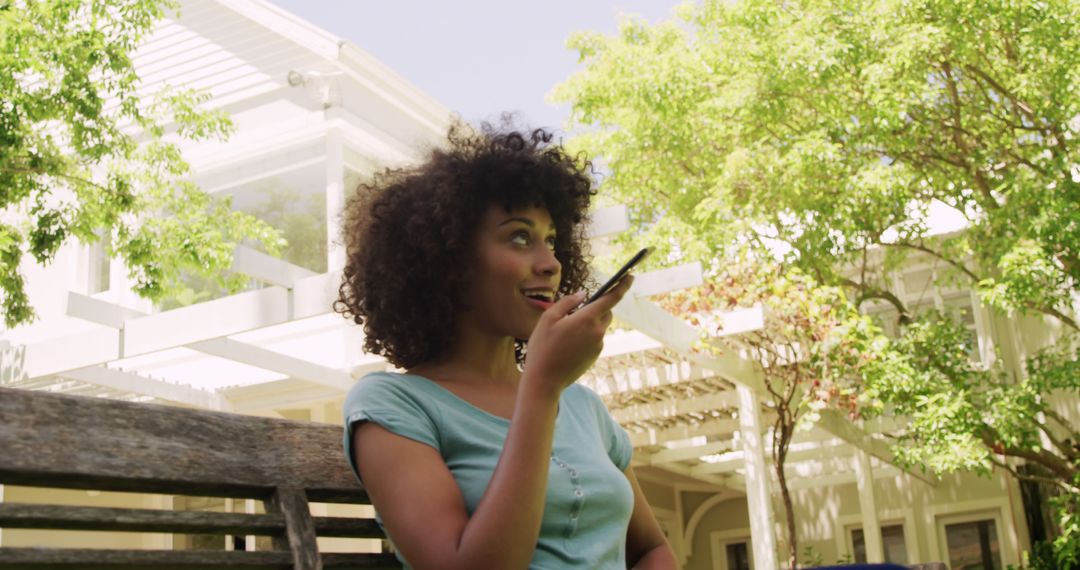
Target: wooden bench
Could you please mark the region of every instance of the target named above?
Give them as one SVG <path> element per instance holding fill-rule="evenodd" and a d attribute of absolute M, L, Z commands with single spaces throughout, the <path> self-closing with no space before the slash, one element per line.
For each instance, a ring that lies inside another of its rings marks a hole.
<path fill-rule="evenodd" d="M 385 538 L 373 519 L 311 516 L 308 502 L 371 504 L 342 456 L 341 427 L 163 406 L 0 388 L 0 484 L 40 487 L 263 500 L 267 514 L 250 514 L 0 503 L 0 528 L 45 529 L 272 536 L 273 551 L 215 551 L 126 550 L 0 547 L 0 568 L 55 569 L 147 569 L 160 570 L 231 567 L 248 569 L 401 568 L 392 554 L 319 553 L 315 536 Z"/>

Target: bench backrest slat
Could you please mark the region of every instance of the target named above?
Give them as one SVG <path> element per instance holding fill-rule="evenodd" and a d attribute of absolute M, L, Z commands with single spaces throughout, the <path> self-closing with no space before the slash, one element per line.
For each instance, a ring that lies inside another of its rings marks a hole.
<path fill-rule="evenodd" d="M 199 410 L 0 388 L 0 484 L 182 495 L 263 499 L 266 514 L 251 514 L 0 503 L 0 528 L 91 530 L 271 536 L 274 552 L 213 552 L 69 549 L 0 547 L 0 568 L 151 568 L 155 570 L 231 567 L 318 570 L 325 568 L 400 568 L 392 554 L 320 554 L 316 536 L 386 538 L 373 519 L 311 517 L 309 501 L 371 504 L 341 452 L 341 427 Z"/>
<path fill-rule="evenodd" d="M 341 428 L 335 426 L 154 405 L 0 388 L 0 415 L 5 425 L 0 431 L 0 449 L 4 450 L 0 478 L 8 483 L 172 493 L 178 487 L 188 490 L 186 494 L 267 497 L 270 490 L 279 486 L 318 489 L 325 494 L 356 495 L 360 488 L 344 459 L 341 448 Z"/>

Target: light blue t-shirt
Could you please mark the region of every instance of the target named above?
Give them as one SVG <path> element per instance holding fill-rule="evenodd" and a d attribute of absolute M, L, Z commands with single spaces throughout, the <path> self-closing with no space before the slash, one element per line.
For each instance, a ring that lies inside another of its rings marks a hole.
<path fill-rule="evenodd" d="M 597 394 L 581 384 L 572 384 L 561 393 L 555 428 L 543 519 L 531 569 L 625 569 L 625 540 L 634 501 L 631 486 L 622 471 L 629 465 L 633 449 L 626 431 L 614 421 Z M 463 493 L 469 516 L 475 511 L 497 464 L 511 421 L 475 407 L 438 384 L 420 376 L 394 373 L 371 373 L 354 385 L 345 399 L 345 453 L 356 473 L 351 451 L 353 427 L 360 421 L 373 421 L 396 434 L 424 443 L 438 450 Z M 399 551 L 397 556 L 408 569 L 409 565 Z"/>

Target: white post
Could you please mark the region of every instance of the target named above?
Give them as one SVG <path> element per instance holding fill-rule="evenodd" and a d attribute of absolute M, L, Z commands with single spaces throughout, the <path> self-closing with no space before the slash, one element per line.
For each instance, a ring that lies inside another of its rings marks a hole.
<path fill-rule="evenodd" d="M 174 496 L 170 495 L 150 495 L 149 500 L 150 508 L 159 510 L 170 511 L 175 511 Z M 175 533 L 162 533 L 159 537 L 155 537 L 149 541 L 151 548 L 163 550 L 174 550 Z"/>
<path fill-rule="evenodd" d="M 228 534 L 224 536 L 225 542 L 225 551 L 233 551 L 234 547 L 233 536 Z M 233 513 L 234 509 L 234 498 L 225 498 L 225 502 L 224 511 L 229 514 Z"/>
<path fill-rule="evenodd" d="M 862 450 L 856 450 L 854 463 L 863 528 L 864 543 L 868 563 L 880 563 L 885 562 L 880 523 L 877 514 L 876 499 L 873 484 L 874 486 L 873 474 L 870 462 L 870 456 Z"/>
<path fill-rule="evenodd" d="M 325 142 L 326 148 L 325 177 L 326 216 L 327 228 L 327 271 L 342 269 L 345 264 L 345 250 L 341 243 L 340 230 L 340 217 L 345 206 L 344 167 L 342 135 L 337 127 L 332 127 L 327 130 Z"/>
<path fill-rule="evenodd" d="M 245 549 L 248 551 L 256 551 L 256 539 L 255 535 L 247 535 L 245 539 Z M 245 499 L 245 512 L 248 514 L 255 514 L 256 511 L 255 506 L 255 499 Z"/>
<path fill-rule="evenodd" d="M 752 550 L 755 568 L 767 569 L 778 568 L 776 550 L 775 527 L 769 489 L 769 479 L 761 432 L 762 432 L 758 397 L 748 388 L 739 384 L 738 390 L 740 408 L 739 412 L 740 430 L 746 468 L 746 490 L 750 518 Z"/>

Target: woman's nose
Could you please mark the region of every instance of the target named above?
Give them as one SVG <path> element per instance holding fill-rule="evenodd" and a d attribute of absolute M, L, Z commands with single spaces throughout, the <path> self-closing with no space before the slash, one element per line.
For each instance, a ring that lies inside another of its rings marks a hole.
<path fill-rule="evenodd" d="M 544 247 L 533 267 L 538 274 L 547 275 L 554 275 L 560 272 L 561 268 L 561 264 L 553 251 L 546 247 Z"/>

